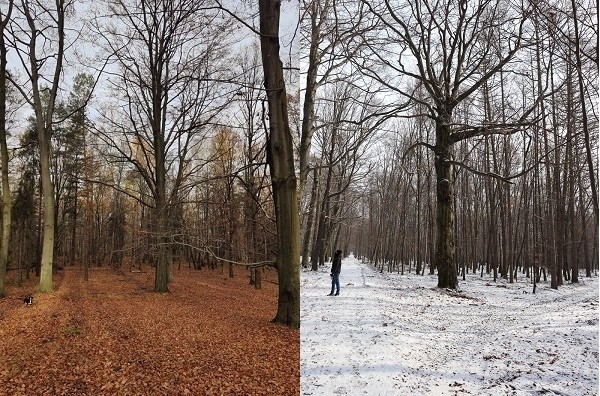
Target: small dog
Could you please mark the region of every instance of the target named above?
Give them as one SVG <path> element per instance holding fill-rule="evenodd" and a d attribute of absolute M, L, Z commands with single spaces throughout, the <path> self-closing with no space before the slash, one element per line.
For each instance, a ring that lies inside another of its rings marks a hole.
<path fill-rule="evenodd" d="M 33 296 L 25 296 L 23 300 L 25 305 L 27 306 L 31 306 L 33 303 Z"/>

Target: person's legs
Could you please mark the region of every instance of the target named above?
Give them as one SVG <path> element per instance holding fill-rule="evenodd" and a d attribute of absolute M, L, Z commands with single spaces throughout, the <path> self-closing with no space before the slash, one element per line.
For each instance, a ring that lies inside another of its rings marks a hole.
<path fill-rule="evenodd" d="M 332 278 L 331 285 L 331 290 L 329 296 L 332 296 L 334 294 L 335 280 L 335 276 L 337 275 L 333 274 L 332 273 L 331 280 Z"/>
<path fill-rule="evenodd" d="M 332 294 L 333 292 L 333 285 L 335 285 L 336 291 L 335 295 L 339 295 L 340 288 L 339 279 L 339 273 L 335 273 L 334 275 L 333 273 L 333 277 Z"/>

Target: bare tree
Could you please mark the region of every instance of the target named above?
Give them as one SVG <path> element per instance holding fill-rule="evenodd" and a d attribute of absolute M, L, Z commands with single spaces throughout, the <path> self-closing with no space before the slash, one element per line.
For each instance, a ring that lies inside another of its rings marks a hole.
<path fill-rule="evenodd" d="M 13 0 L 8 1 L 8 9 L 0 11 L 0 153 L 2 196 L 2 235 L 0 245 L 0 298 L 4 296 L 5 280 L 8 262 L 8 255 L 11 233 L 11 213 L 12 209 L 11 194 L 9 180 L 9 156 L 7 144 L 7 81 L 6 77 L 7 71 L 7 54 L 8 50 L 4 35 L 7 25 L 10 20 L 13 8 Z"/>
<path fill-rule="evenodd" d="M 20 5 L 15 7 L 17 14 L 13 20 L 10 33 L 11 46 L 14 47 L 28 79 L 31 90 L 26 90 L 24 85 L 12 78 L 13 85 L 20 91 L 26 101 L 34 110 L 40 157 L 40 166 L 43 197 L 43 225 L 44 229 L 39 290 L 45 292 L 53 290 L 52 273 L 55 240 L 55 202 L 53 182 L 51 176 L 51 141 L 54 122 L 54 116 L 66 47 L 66 28 L 65 23 L 67 12 L 73 5 L 73 1 L 57 0 L 52 5 L 40 0 L 23 0 Z"/>
<path fill-rule="evenodd" d="M 317 203 L 315 232 L 315 242 L 312 248 L 312 270 L 318 270 L 318 265 L 323 265 L 327 254 L 338 249 L 330 245 L 339 225 L 338 211 L 343 211 L 342 198 L 350 185 L 364 177 L 365 169 L 361 161 L 370 142 L 381 123 L 377 119 L 367 117 L 376 107 L 377 101 L 372 93 L 366 93 L 356 87 L 353 80 L 325 85 L 317 103 L 317 110 L 321 123 L 315 134 L 316 148 L 315 156 L 319 158 L 318 166 L 322 177 L 312 181 L 322 186 Z M 311 231 L 307 222 L 305 242 L 309 239 Z"/>
<path fill-rule="evenodd" d="M 436 189 L 422 163 L 432 160 L 439 162 L 440 131 L 447 129 L 450 154 L 446 161 L 451 167 L 452 199 L 450 203 L 454 220 L 451 230 L 456 248 L 454 269 L 462 268 L 464 278 L 471 269 L 514 281 L 521 271 L 536 284 L 551 274 L 551 287 L 558 287 L 564 279 L 576 282 L 578 266 L 585 261 L 588 275 L 595 256 L 597 227 L 586 225 L 595 223 L 584 128 L 584 106 L 589 125 L 598 125 L 593 98 L 597 91 L 597 73 L 593 67 L 578 79 L 571 11 L 544 1 L 531 3 L 526 11 L 506 1 L 501 4 L 479 3 L 488 10 L 475 13 L 475 2 L 375 2 L 343 3 L 336 11 L 356 27 L 352 40 L 347 40 L 353 67 L 360 71 L 365 82 L 378 82 L 390 108 L 398 105 L 389 96 L 404 98 L 409 106 L 392 116 L 407 119 L 389 132 L 401 135 L 383 146 L 375 172 L 364 185 L 364 195 L 357 210 L 365 217 L 357 226 L 362 236 L 353 242 L 359 256 L 367 258 L 380 269 L 403 270 L 402 264 L 412 250 L 422 250 L 430 263 L 439 264 L 428 254 L 434 235 L 432 210 L 437 200 L 429 192 Z M 595 59 L 591 45 L 596 42 L 596 33 L 583 4 L 577 4 L 584 17 L 579 21 L 586 33 L 579 40 L 584 69 L 594 65 Z M 514 18 L 518 22 L 512 36 L 497 12 Z M 411 34 L 421 58 L 413 54 L 402 33 Z M 448 126 L 440 125 L 440 109 L 451 109 Z M 403 231 L 407 220 L 420 236 L 417 241 Z M 414 193 L 416 213 L 405 210 Z M 592 149 L 597 142 L 592 135 L 587 145 Z M 388 7 L 404 20 L 396 22 Z M 452 51 L 463 56 L 455 58 L 447 57 Z M 473 29 L 462 31 L 469 22 Z M 436 90 L 447 97 L 435 97 Z M 421 74 L 419 58 L 426 73 Z M 402 161 L 399 168 L 394 161 Z"/>
<path fill-rule="evenodd" d="M 586 92 L 584 72 L 584 56 L 587 54 L 581 49 L 584 47 L 579 17 L 578 5 L 576 0 L 571 0 L 574 35 L 574 44 L 575 66 L 577 78 L 577 85 L 579 92 L 579 98 L 581 105 L 581 122 L 584 135 L 585 155 L 587 167 L 591 188 L 593 215 L 592 227 L 595 231 L 594 240 L 598 240 L 598 232 L 600 219 L 597 184 L 597 175 L 594 166 L 592 143 L 592 137 L 590 134 L 590 124 L 588 118 L 588 104 L 585 102 L 587 97 Z M 594 62 L 595 70 L 598 71 L 598 23 L 591 23 L 591 26 L 596 26 L 595 35 L 596 41 L 595 45 L 589 46 L 595 50 L 595 54 L 591 57 Z M 598 3 L 596 1 L 596 20 L 597 22 Z M 597 260 L 597 250 L 593 257 Z M 596 94 L 593 98 L 597 98 L 597 91 Z"/>
<path fill-rule="evenodd" d="M 279 31 L 281 2 L 277 0 L 259 0 L 261 54 L 269 109 L 269 129 L 267 155 L 271 176 L 277 226 L 277 262 L 279 289 L 278 310 L 273 322 L 285 324 L 292 328 L 300 328 L 300 286 L 299 281 L 300 259 L 300 225 L 297 194 L 297 179 L 295 173 L 292 136 L 289 124 L 286 87 L 280 55 Z"/>
<path fill-rule="evenodd" d="M 240 64 L 242 79 L 242 85 L 236 94 L 241 100 L 240 106 L 241 117 L 237 120 L 243 131 L 244 152 L 243 163 L 243 175 L 240 179 L 245 191 L 244 207 L 245 251 L 245 260 L 252 263 L 261 261 L 261 248 L 259 231 L 260 227 L 261 213 L 264 212 L 261 190 L 269 190 L 267 176 L 265 158 L 265 128 L 264 121 L 261 117 L 264 109 L 265 93 L 262 87 L 262 68 L 258 43 L 252 43 L 243 53 L 240 60 Z M 251 268 L 250 282 L 258 289 L 262 287 L 261 281 L 262 267 Z"/>
<path fill-rule="evenodd" d="M 304 60 L 306 64 L 306 84 L 304 88 L 304 95 L 299 153 L 300 192 L 302 193 L 310 170 L 309 161 L 313 136 L 316 130 L 315 105 L 318 98 L 317 93 L 320 87 L 324 85 L 336 71 L 342 68 L 347 62 L 344 58 L 341 44 L 343 36 L 347 34 L 335 18 L 335 2 L 331 0 L 320 1 L 314 0 L 303 0 L 301 6 L 302 17 L 301 26 L 301 45 L 306 53 Z"/>
<path fill-rule="evenodd" d="M 120 95 L 117 114 L 105 114 L 106 129 L 101 133 L 105 142 L 111 145 L 118 159 L 126 161 L 138 172 L 149 190 L 149 196 L 137 195 L 139 202 L 150 207 L 153 213 L 152 230 L 156 267 L 155 292 L 168 292 L 168 271 L 171 260 L 170 250 L 173 240 L 169 222 L 171 209 L 177 205 L 179 197 L 185 196 L 193 184 L 189 184 L 190 176 L 205 165 L 207 161 L 192 161 L 192 156 L 197 156 L 211 126 L 217 124 L 219 112 L 231 101 L 232 91 L 219 82 L 227 79 L 226 60 L 230 22 L 222 18 L 212 7 L 212 2 L 187 0 L 147 2 L 117 0 L 109 3 L 109 15 L 117 20 L 113 23 L 110 19 L 104 24 L 98 24 L 98 29 L 109 28 L 105 37 L 105 45 L 121 70 L 112 75 L 113 89 Z M 114 141 L 114 132 L 118 132 L 119 140 Z M 122 34 L 125 29 L 129 34 Z"/>
<path fill-rule="evenodd" d="M 474 2 L 460 1 L 440 1 L 433 4 L 427 1 L 399 2 L 387 0 L 382 2 L 363 1 L 359 7 L 365 12 L 359 16 L 361 29 L 353 38 L 349 46 L 350 51 L 360 47 L 361 57 L 354 57 L 356 65 L 363 74 L 379 82 L 383 88 L 409 101 L 422 104 L 427 110 L 427 114 L 435 123 L 435 142 L 417 142 L 435 152 L 437 217 L 437 234 L 435 264 L 438 270 L 438 288 L 457 288 L 457 275 L 455 257 L 454 214 L 454 180 L 453 167 L 459 165 L 453 154 L 453 146 L 462 140 L 485 135 L 515 133 L 531 111 L 511 114 L 506 123 L 497 120 L 463 125 L 456 123 L 454 113 L 457 105 L 477 92 L 504 67 L 510 62 L 524 45 L 530 11 L 507 1 L 493 2 L 482 0 Z M 417 80 L 413 87 L 422 86 L 428 96 L 426 100 L 419 98 L 403 81 Z"/>

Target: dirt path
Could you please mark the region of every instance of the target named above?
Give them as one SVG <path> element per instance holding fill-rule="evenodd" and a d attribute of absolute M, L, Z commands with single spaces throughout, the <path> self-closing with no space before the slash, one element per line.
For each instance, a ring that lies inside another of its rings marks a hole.
<path fill-rule="evenodd" d="M 8 297 L 0 301 L 0 375 L 0 391 L 10 395 L 195 395 L 199 394 L 230 395 L 297 395 L 299 391 L 299 332 L 269 323 L 276 310 L 276 286 L 266 282 L 263 291 L 256 291 L 247 284 L 247 278 L 241 269 L 235 279 L 222 278 L 221 272 L 184 270 L 177 271 L 169 293 L 157 294 L 151 291 L 153 273 L 117 273 L 108 269 L 94 269 L 87 284 L 77 268 L 68 268 L 54 293 L 36 295 L 34 306 L 25 308 L 20 299 L 26 289 L 10 288 Z"/>

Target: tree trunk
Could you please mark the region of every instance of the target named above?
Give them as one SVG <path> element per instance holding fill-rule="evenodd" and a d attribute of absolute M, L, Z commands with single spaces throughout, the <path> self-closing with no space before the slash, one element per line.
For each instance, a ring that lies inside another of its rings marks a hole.
<path fill-rule="evenodd" d="M 550 264 L 551 288 L 558 289 L 559 284 L 557 274 L 557 244 L 556 239 L 557 235 L 556 228 L 556 209 L 555 205 L 557 197 L 554 187 L 550 161 L 545 161 L 545 184 L 546 190 L 545 195 L 549 201 L 547 208 L 546 223 L 543 229 L 545 234 L 545 238 L 549 246 L 546 252 L 546 262 Z M 538 43 L 536 46 L 536 64 L 538 84 L 537 85 L 537 92 L 540 97 L 543 95 L 543 89 L 541 83 L 543 81 L 541 45 L 541 40 L 536 30 L 536 39 Z M 550 153 L 548 134 L 547 116 L 545 104 L 542 100 L 539 104 L 539 112 L 541 119 L 541 130 L 543 135 L 544 153 Z"/>
<path fill-rule="evenodd" d="M 588 242 L 588 238 L 586 234 L 587 226 L 586 214 L 584 210 L 580 209 L 581 216 L 581 224 L 582 236 L 583 252 L 586 274 L 586 278 L 591 278 L 592 274 L 592 260 L 589 253 Z M 584 190 L 581 173 L 577 174 L 579 192 L 578 196 L 579 206 L 581 208 L 585 208 L 584 197 Z M 593 241 L 598 241 L 598 230 L 595 228 Z"/>
<path fill-rule="evenodd" d="M 11 196 L 8 171 L 8 165 L 9 161 L 8 154 L 6 134 L 6 78 L 0 78 L 0 159 L 1 173 L 2 195 L 2 233 L 0 249 L 0 299 L 5 295 L 5 281 L 8 262 L 8 253 L 11 235 L 11 212 L 12 208 L 11 201 Z M 10 18 L 13 2 L 10 1 L 6 17 L 0 23 L 0 76 L 6 76 L 7 58 L 7 50 L 4 37 L 4 29 Z"/>
<path fill-rule="evenodd" d="M 62 0 L 56 0 L 56 7 L 52 12 L 44 10 L 56 23 L 56 51 L 53 55 L 55 63 L 47 100 L 43 100 L 40 85 L 40 79 L 48 83 L 49 77 L 40 75 L 40 68 L 42 64 L 38 58 L 39 51 L 37 47 L 38 29 L 36 23 L 40 15 L 34 15 L 31 4 L 22 2 L 22 11 L 32 34 L 28 43 L 28 57 L 29 65 L 23 65 L 29 68 L 28 72 L 30 79 L 32 91 L 32 99 L 35 115 L 35 122 L 38 139 L 40 158 L 40 170 L 43 201 L 43 234 L 42 255 L 40 261 L 40 276 L 39 291 L 44 292 L 52 291 L 52 271 L 54 251 L 55 225 L 55 205 L 54 188 L 51 176 L 51 140 L 56 97 L 60 81 L 64 51 L 65 10 L 67 6 Z"/>
<path fill-rule="evenodd" d="M 42 126 L 38 126 L 38 133 L 40 156 L 41 179 L 43 199 L 43 235 L 42 254 L 40 266 L 40 273 L 39 292 L 49 292 L 53 290 L 52 277 L 52 273 L 54 249 L 55 225 L 55 220 L 54 211 L 55 207 L 53 185 L 51 178 L 50 163 L 50 139 L 48 135 L 48 131 Z"/>
<path fill-rule="evenodd" d="M 421 272 L 422 264 L 422 252 L 421 254 L 422 247 L 421 234 L 422 236 L 421 223 L 421 168 L 420 164 L 422 152 L 418 152 L 416 162 L 417 160 L 416 185 L 416 233 L 417 231 L 416 240 L 416 268 L 415 272 L 418 276 Z"/>
<path fill-rule="evenodd" d="M 307 216 L 306 228 L 302 248 L 302 267 L 307 269 L 309 260 L 313 226 L 313 220 L 316 216 L 315 212 L 317 201 L 317 197 L 318 193 L 317 191 L 319 184 L 319 177 L 320 173 L 316 168 L 313 172 L 313 184 L 311 189 L 311 193 L 308 211 Z M 313 264 L 310 270 L 317 271 L 318 269 L 318 265 Z"/>
<path fill-rule="evenodd" d="M 586 162 L 588 166 L 588 171 L 590 180 L 592 200 L 594 215 L 594 227 L 598 228 L 599 214 L 599 206 L 598 193 L 596 183 L 596 175 L 594 168 L 593 152 L 587 116 L 587 110 L 585 90 L 585 79 L 582 68 L 582 60 L 580 44 L 580 38 L 579 23 L 577 13 L 577 5 L 575 0 L 571 0 L 574 29 L 576 70 L 578 78 L 578 83 L 580 98 L 582 123 L 582 127 L 584 134 L 584 140 L 586 152 Z"/>
<path fill-rule="evenodd" d="M 569 191 L 566 195 L 567 205 L 567 211 L 566 218 L 568 222 L 568 259 L 570 259 L 571 279 L 571 283 L 578 283 L 579 261 L 580 257 L 577 246 L 577 239 L 575 205 L 576 195 L 575 184 L 577 171 L 574 163 L 575 153 L 575 141 L 576 135 L 574 130 L 575 124 L 573 109 L 574 102 L 572 74 L 571 59 L 571 52 L 569 49 L 567 57 L 566 84 L 566 134 L 567 132 L 565 171 L 565 191 Z"/>
<path fill-rule="evenodd" d="M 156 222 L 154 242 L 155 241 L 157 250 L 154 291 L 161 293 L 168 292 L 169 274 L 169 258 L 168 251 L 170 244 L 167 227 L 168 223 L 168 214 L 166 198 L 166 175 L 164 149 L 164 143 L 161 138 L 160 132 L 155 132 L 155 153 L 156 163 L 155 167 L 156 175 L 156 184 L 155 209 L 154 218 Z"/>
<path fill-rule="evenodd" d="M 156 209 L 156 220 L 157 222 L 156 235 L 154 239 L 156 243 L 157 255 L 155 263 L 156 265 L 154 291 L 161 293 L 168 292 L 169 274 L 169 266 L 168 247 L 169 242 L 166 230 L 166 224 L 167 220 L 164 205 L 160 199 L 156 206 L 161 209 Z"/>
<path fill-rule="evenodd" d="M 262 267 L 260 267 L 253 270 L 254 272 L 254 283 L 255 289 L 261 289 L 262 287 Z"/>
<path fill-rule="evenodd" d="M 436 218 L 437 232 L 435 262 L 438 272 L 438 288 L 444 288 L 457 289 L 457 272 L 455 262 L 454 217 L 454 208 L 453 204 L 454 188 L 453 176 L 450 163 L 448 162 L 451 158 L 451 143 L 449 142 L 450 128 L 450 114 L 444 114 L 436 123 L 436 155 L 435 159 L 436 181 L 437 213 Z"/>
<path fill-rule="evenodd" d="M 299 191 L 302 194 L 309 172 L 308 160 L 314 128 L 314 119 L 315 113 L 314 109 L 317 86 L 317 69 L 320 61 L 318 45 L 319 45 L 320 25 L 317 21 L 318 13 L 318 2 L 312 0 L 310 5 L 311 9 L 310 13 L 311 31 L 309 49 L 308 68 L 306 78 L 306 85 L 303 108 L 303 115 L 301 129 L 301 138 L 299 151 L 300 181 L 300 186 Z"/>
<path fill-rule="evenodd" d="M 312 270 L 316 270 L 325 263 L 326 260 L 328 236 L 330 235 L 331 220 L 330 222 L 331 214 L 330 207 L 332 186 L 333 170 L 331 166 L 326 168 L 327 174 L 321 200 L 318 211 L 319 217 L 316 239 L 315 244 L 313 247 L 314 253 L 314 258 L 312 264 Z M 334 128 L 331 134 L 331 145 L 329 153 L 328 163 L 331 164 L 333 162 L 334 150 L 334 141 L 336 134 L 336 129 Z"/>
<path fill-rule="evenodd" d="M 300 230 L 297 193 L 297 180 L 295 175 L 292 136 L 289 125 L 286 92 L 282 64 L 279 54 L 279 27 L 281 2 L 277 0 L 259 0 L 261 53 L 269 108 L 269 134 L 267 146 L 267 157 L 271 175 L 277 227 L 277 262 L 279 289 L 278 307 L 276 316 L 273 321 L 296 329 L 300 328 L 300 284 L 299 280 L 300 254 L 300 245 L 299 236 Z"/>

